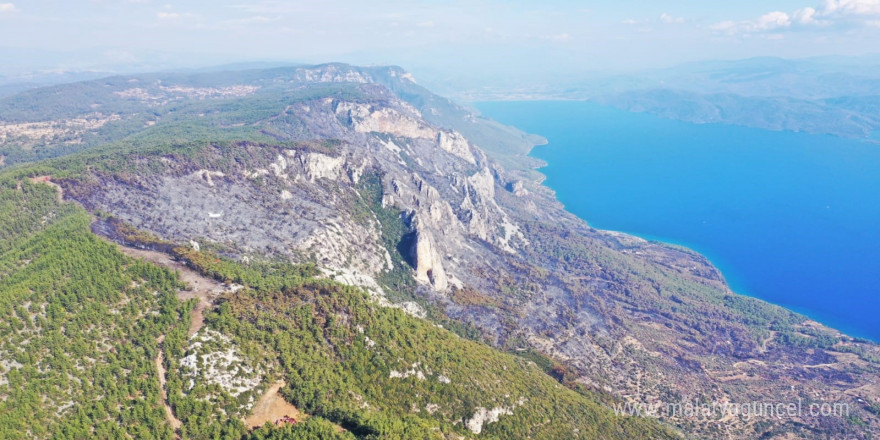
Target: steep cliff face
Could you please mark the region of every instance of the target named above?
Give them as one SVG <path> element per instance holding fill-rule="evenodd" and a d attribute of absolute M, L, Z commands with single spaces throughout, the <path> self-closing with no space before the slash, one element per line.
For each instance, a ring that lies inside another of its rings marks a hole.
<path fill-rule="evenodd" d="M 415 231 L 414 243 L 410 253 L 412 259 L 415 272 L 414 276 L 417 281 L 424 283 L 429 283 L 437 290 L 442 292 L 447 290 L 449 283 L 443 265 L 442 259 L 438 252 L 434 239 L 428 229 L 420 226 L 418 221 L 414 221 L 412 224 Z"/>
<path fill-rule="evenodd" d="M 364 173 L 381 175 L 384 192 L 383 204 L 398 211 L 413 233 L 413 244 L 403 255 L 412 265 L 416 279 L 438 292 L 446 292 L 450 286 L 463 287 L 458 274 L 467 271 L 447 258 L 462 253 L 473 235 L 486 243 L 476 244 L 491 253 L 494 246 L 511 253 L 524 242 L 523 236 L 495 201 L 495 181 L 487 158 L 457 133 L 427 124 L 412 107 L 374 86 L 360 89 L 371 97 L 368 103 L 329 98 L 295 103 L 260 124 L 296 142 L 291 148 L 245 143 L 234 145 L 234 154 L 214 147 L 200 151 L 199 166 L 170 154 L 157 158 L 160 171 L 129 176 L 124 180 L 113 174 L 96 174 L 90 190 L 73 190 L 85 205 L 108 212 L 140 228 L 174 241 L 205 241 L 241 255 L 281 256 L 298 261 L 312 260 L 342 281 L 380 291 L 377 279 L 388 268 L 389 250 L 383 247 L 376 218 L 356 215 L 359 182 Z M 233 163 L 228 162 L 227 154 L 243 155 Z M 332 140 L 327 146 L 313 140 Z"/>
<path fill-rule="evenodd" d="M 217 130 L 244 126 L 259 134 L 241 139 L 125 150 L 100 159 L 120 166 L 88 166 L 87 177 L 62 181 L 67 196 L 94 211 L 101 211 L 177 244 L 194 242 L 241 260 L 274 258 L 316 263 L 325 276 L 368 289 L 378 298 L 408 296 L 407 310 L 422 315 L 415 302 L 433 307 L 478 330 L 485 340 L 504 349 L 541 352 L 553 358 L 564 383 L 611 395 L 620 401 L 677 403 L 701 399 L 714 401 L 795 400 L 802 395 L 850 403 L 866 428 L 854 428 L 846 418 L 803 417 L 759 423 L 746 417 L 712 418 L 667 417 L 669 421 L 694 434 L 747 438 L 764 434 L 834 432 L 863 437 L 877 430 L 878 422 L 858 399 L 876 401 L 877 347 L 820 327 L 791 312 L 730 292 L 719 273 L 702 257 L 687 250 L 595 229 L 563 210 L 550 191 L 511 162 L 511 155 L 486 155 L 479 143 L 462 133 L 475 131 L 476 118 L 449 104 L 420 90 L 398 69 L 362 69 L 335 65 L 271 73 L 271 82 L 290 84 L 299 94 L 265 97 L 243 103 L 265 109 L 257 116 L 227 116 Z M 397 272 L 413 279 L 416 287 L 396 293 L 386 279 Z M 337 84 L 337 88 L 304 93 L 324 83 Z M 502 142 L 519 143 L 523 137 L 499 135 Z M 377 179 L 379 195 L 374 199 L 367 187 Z M 830 362 L 811 363 L 818 356 Z"/>

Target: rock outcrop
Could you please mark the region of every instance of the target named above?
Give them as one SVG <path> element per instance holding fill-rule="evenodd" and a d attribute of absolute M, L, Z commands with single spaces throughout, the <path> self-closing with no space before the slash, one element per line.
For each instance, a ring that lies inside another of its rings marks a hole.
<path fill-rule="evenodd" d="M 235 258 L 277 258 L 317 264 L 326 276 L 366 288 L 387 305 L 388 275 L 415 278 L 415 288 L 397 293 L 398 306 L 418 316 L 427 316 L 414 300 L 430 303 L 500 347 L 547 355 L 565 380 L 634 404 L 702 398 L 727 401 L 796 399 L 802 395 L 860 405 L 856 399 L 880 399 L 876 389 L 878 347 L 811 324 L 795 313 L 732 293 L 717 270 L 706 259 L 690 251 L 611 232 L 596 230 L 564 210 L 551 192 L 521 170 L 510 171 L 484 152 L 469 134 L 481 127 L 480 120 L 417 87 L 397 70 L 383 71 L 331 65 L 273 77 L 270 83 L 308 89 L 310 82 L 339 82 L 340 93 L 279 101 L 273 96 L 276 114 L 248 124 L 278 142 L 215 143 L 189 155 L 166 151 L 137 159 L 150 162 L 149 171 L 137 175 L 94 170 L 89 181 L 65 182 L 65 194 L 93 210 L 101 210 L 164 239 L 182 243 L 195 240 Z M 735 417 L 724 421 L 672 418 L 668 421 L 701 436 L 743 438 L 763 436 L 760 425 Z M 800 434 L 820 429 L 856 435 L 846 421 L 805 417 L 798 420 L 770 420 L 767 430 Z M 473 420 L 474 432 L 507 411 L 482 410 Z M 829 352 L 834 361 L 805 366 L 819 352 Z M 857 413 L 879 433 L 880 423 L 864 409 Z M 789 341 L 836 341 L 806 349 Z M 390 91 L 402 88 L 415 98 L 408 103 Z M 498 144 L 518 141 L 495 130 Z"/>
<path fill-rule="evenodd" d="M 414 236 L 411 254 L 415 271 L 415 277 L 417 281 L 430 284 L 437 291 L 442 292 L 446 290 L 448 286 L 448 280 L 443 265 L 442 260 L 438 252 L 434 239 L 429 231 L 425 227 L 420 227 L 417 217 L 411 223 L 414 230 Z"/>

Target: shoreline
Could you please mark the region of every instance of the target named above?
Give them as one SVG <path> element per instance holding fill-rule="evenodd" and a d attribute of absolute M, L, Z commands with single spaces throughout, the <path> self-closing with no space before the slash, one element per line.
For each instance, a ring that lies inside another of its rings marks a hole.
<path fill-rule="evenodd" d="M 711 267 L 718 271 L 724 283 L 732 294 L 745 296 L 778 306 L 803 316 L 807 320 L 813 320 L 828 328 L 850 337 L 867 340 L 880 345 L 880 339 L 866 334 L 851 326 L 845 324 L 844 319 L 834 319 L 825 314 L 815 310 L 808 310 L 802 307 L 792 305 L 785 302 L 752 292 L 754 290 L 746 287 L 747 282 L 740 277 L 728 275 L 736 272 L 727 265 L 718 263 L 724 259 L 717 255 L 712 256 L 710 251 L 700 250 L 698 246 L 667 237 L 636 233 L 629 231 L 601 227 L 592 223 L 587 219 L 574 212 L 559 199 L 557 189 L 545 183 L 548 178 L 548 174 L 539 171 L 552 165 L 549 160 L 532 155 L 537 147 L 551 146 L 550 139 L 544 135 L 531 133 L 511 124 L 511 126 L 529 135 L 538 138 L 539 142 L 534 144 L 525 155 L 533 159 L 542 161 L 543 165 L 532 168 L 542 176 L 535 182 L 553 193 L 556 200 L 562 205 L 564 210 L 578 218 L 590 227 L 603 231 L 622 234 L 641 239 L 664 246 L 678 247 L 705 259 Z M 836 135 L 827 133 L 809 133 L 786 130 L 768 130 L 769 131 L 799 133 L 840 137 Z M 743 127 L 753 129 L 766 130 L 761 128 L 741 125 L 729 124 L 719 122 L 718 125 Z M 860 141 L 880 145 L 880 141 L 866 138 Z M 623 109 L 599 104 L 601 106 L 628 113 L 635 113 Z M 662 118 L 697 125 L 704 125 L 676 119 Z M 540 102 L 537 100 L 529 100 L 524 102 Z M 648 113 L 649 115 L 659 118 L 661 117 Z"/>

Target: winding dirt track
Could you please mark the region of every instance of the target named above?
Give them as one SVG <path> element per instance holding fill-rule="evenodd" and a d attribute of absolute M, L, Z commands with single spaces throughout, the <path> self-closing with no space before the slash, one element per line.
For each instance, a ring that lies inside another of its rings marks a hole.
<path fill-rule="evenodd" d="M 204 326 L 204 311 L 212 307 L 214 298 L 218 292 L 224 290 L 224 285 L 213 279 L 206 277 L 191 269 L 184 264 L 173 259 L 167 254 L 161 252 L 138 249 L 117 245 L 120 251 L 128 256 L 148 261 L 176 272 L 180 278 L 190 289 L 178 291 L 178 298 L 182 301 L 197 299 L 198 304 L 191 314 L 191 319 L 188 333 L 191 337 Z M 278 381 L 268 388 L 258 400 L 251 411 L 251 415 L 244 420 L 247 427 L 256 428 L 262 426 L 267 422 L 272 423 L 286 415 L 300 421 L 308 416 L 289 403 L 280 395 L 279 390 L 285 386 L 285 381 Z M 160 348 L 155 362 L 159 375 L 162 402 L 170 425 L 177 431 L 182 425 L 181 421 L 176 418 L 168 402 L 166 388 L 166 372 L 164 366 L 163 336 L 158 339 Z M 336 428 L 341 431 L 341 427 Z"/>
<path fill-rule="evenodd" d="M 182 422 L 176 418 L 171 407 L 169 406 L 166 390 L 166 371 L 164 365 L 164 353 L 162 346 L 165 337 L 163 334 L 157 341 L 159 344 L 158 354 L 155 360 L 155 364 L 158 372 L 160 387 L 160 397 L 166 413 L 166 416 L 173 429 L 176 431 L 182 426 Z"/>
<path fill-rule="evenodd" d="M 177 272 L 181 280 L 191 287 L 189 291 L 178 291 L 178 298 L 183 301 L 193 298 L 197 298 L 199 302 L 192 314 L 189 332 L 190 337 L 204 325 L 203 311 L 212 304 L 211 299 L 212 292 L 223 286 L 214 280 L 204 277 L 182 264 L 171 259 L 168 255 L 159 252 L 142 250 L 122 246 L 107 240 L 109 242 L 116 245 L 121 252 L 131 257 L 146 260 Z M 167 379 L 164 364 L 164 354 L 163 345 L 166 335 L 162 335 L 157 339 L 158 353 L 154 361 L 158 374 L 160 389 L 160 399 L 163 405 L 169 423 L 176 433 L 183 424 L 174 414 L 168 402 L 166 387 Z M 39 176 L 28 179 L 32 182 L 46 184 L 56 189 L 58 203 L 64 203 L 64 191 L 62 187 L 51 180 L 51 176 Z M 177 433 L 175 438 L 180 438 Z"/>
<path fill-rule="evenodd" d="M 188 334 L 191 336 L 204 326 L 204 311 L 212 306 L 215 293 L 224 290 L 223 284 L 211 278 L 206 277 L 191 269 L 184 264 L 174 260 L 168 255 L 161 252 L 137 249 L 122 246 L 118 246 L 120 251 L 131 257 L 145 260 L 177 272 L 179 277 L 190 289 L 178 291 L 178 297 L 182 302 L 191 299 L 197 299 L 198 303 L 191 316 L 191 321 Z"/>
<path fill-rule="evenodd" d="M 148 261 L 176 272 L 181 280 L 188 286 L 188 290 L 178 291 L 178 297 L 182 302 L 194 298 L 198 300 L 198 304 L 191 314 L 191 319 L 187 335 L 192 336 L 204 326 L 204 311 L 212 306 L 214 294 L 223 289 L 223 285 L 215 280 L 203 276 L 180 262 L 174 260 L 167 254 L 155 251 L 144 250 L 126 247 L 117 244 L 119 251 L 131 257 Z M 162 335 L 157 341 L 159 345 L 158 355 L 155 360 L 155 365 L 158 373 L 160 388 L 160 397 L 165 410 L 167 419 L 172 428 L 176 431 L 182 426 L 182 422 L 176 417 L 168 402 L 166 387 L 166 371 L 164 365 L 164 352 L 163 343 L 166 336 Z"/>
<path fill-rule="evenodd" d="M 33 183 L 42 183 L 51 186 L 56 189 L 57 195 L 57 199 L 59 203 L 63 202 L 64 194 L 63 188 L 59 185 L 51 181 L 51 176 L 42 176 L 32 177 L 28 179 Z"/>
<path fill-rule="evenodd" d="M 181 280 L 187 285 L 189 289 L 177 291 L 178 300 L 185 301 L 195 298 L 198 302 L 192 313 L 188 334 L 192 336 L 204 326 L 204 311 L 213 306 L 213 297 L 225 288 L 220 282 L 202 275 L 162 252 L 139 249 L 123 246 L 101 237 L 111 243 L 116 245 L 120 252 L 130 257 L 145 260 L 176 272 Z M 308 416 L 300 412 L 297 408 L 284 400 L 279 391 L 286 383 L 280 380 L 267 389 L 254 406 L 249 417 L 245 421 L 247 426 L 255 428 L 262 426 L 267 422 L 271 423 L 285 416 L 292 417 L 299 421 Z M 157 339 L 158 353 L 154 361 L 158 374 L 160 389 L 160 397 L 169 423 L 176 433 L 175 437 L 179 439 L 179 433 L 182 423 L 175 415 L 168 401 L 166 388 L 167 380 L 167 372 L 164 365 L 164 350 L 163 345 L 166 335 L 162 335 Z M 35 183 L 48 184 L 56 189 L 59 203 L 63 203 L 64 195 L 63 188 L 51 180 L 51 176 L 40 176 L 29 179 Z"/>
<path fill-rule="evenodd" d="M 128 256 L 148 261 L 176 272 L 181 279 L 190 289 L 178 291 L 178 297 L 182 302 L 193 298 L 198 300 L 198 304 L 191 314 L 191 319 L 188 333 L 191 337 L 204 326 L 204 311 L 212 307 L 214 295 L 225 287 L 214 279 L 205 277 L 180 262 L 176 261 L 166 254 L 161 252 L 137 249 L 118 245 L 119 250 Z M 286 385 L 284 381 L 279 381 L 270 386 L 253 407 L 250 416 L 245 419 L 246 426 L 253 428 L 263 426 L 266 422 L 273 423 L 284 416 L 288 416 L 300 421 L 308 416 L 289 403 L 279 394 L 279 390 Z M 166 389 L 166 372 L 164 366 L 164 351 L 161 345 L 164 340 L 164 334 L 158 341 L 161 347 L 155 361 L 159 376 L 162 402 L 169 422 L 176 432 L 182 425 L 181 421 L 175 417 L 172 409 L 168 403 Z"/>

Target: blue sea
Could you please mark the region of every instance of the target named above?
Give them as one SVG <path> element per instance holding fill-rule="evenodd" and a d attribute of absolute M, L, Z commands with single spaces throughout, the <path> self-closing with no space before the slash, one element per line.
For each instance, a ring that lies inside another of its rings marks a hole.
<path fill-rule="evenodd" d="M 735 291 L 791 308 L 848 333 L 880 341 L 880 143 L 792 132 L 781 132 L 717 124 L 694 124 L 614 109 L 587 102 L 554 102 L 489 102 L 476 105 L 485 116 L 547 138 L 550 144 L 534 148 L 532 155 L 550 164 L 541 170 L 547 177 L 545 184 L 554 189 L 566 208 L 597 228 L 627 232 L 650 239 L 676 243 L 695 249 L 711 259 Z"/>

